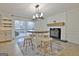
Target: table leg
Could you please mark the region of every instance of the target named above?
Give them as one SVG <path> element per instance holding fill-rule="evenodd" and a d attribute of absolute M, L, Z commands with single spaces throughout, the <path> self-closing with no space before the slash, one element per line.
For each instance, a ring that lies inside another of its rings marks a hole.
<path fill-rule="evenodd" d="M 23 47 L 25 46 L 25 40 L 24 38 Z"/>

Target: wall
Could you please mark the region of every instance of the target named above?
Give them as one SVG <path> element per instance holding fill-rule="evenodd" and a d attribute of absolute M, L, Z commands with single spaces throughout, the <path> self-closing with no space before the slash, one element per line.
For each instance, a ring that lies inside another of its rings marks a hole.
<path fill-rule="evenodd" d="M 67 36 L 67 39 L 71 42 L 78 43 L 79 45 L 79 7 L 78 9 L 72 10 L 67 12 L 67 27 L 65 28 L 67 28 L 66 32 Z"/>
<path fill-rule="evenodd" d="M 42 21 L 38 22 L 37 26 L 36 24 L 38 30 L 41 29 L 41 30 L 45 30 L 45 29 L 49 30 L 50 27 L 47 27 L 47 23 L 52 22 L 55 20 L 58 22 L 60 21 L 64 21 L 65 22 L 65 26 L 62 26 L 60 27 L 62 32 L 61 33 L 61 39 L 63 40 L 67 40 L 71 42 L 79 44 L 79 8 L 71 10 L 65 12 L 54 15 L 51 15 L 53 16 L 49 18 Z"/>

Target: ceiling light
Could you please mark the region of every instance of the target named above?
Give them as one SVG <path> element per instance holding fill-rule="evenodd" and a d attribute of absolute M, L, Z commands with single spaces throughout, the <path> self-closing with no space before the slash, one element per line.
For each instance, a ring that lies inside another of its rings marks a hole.
<path fill-rule="evenodd" d="M 33 15 L 33 20 L 40 19 L 45 19 L 43 17 L 43 13 L 39 11 L 39 6 L 41 6 L 37 4 L 35 7 L 36 9 L 35 15 Z"/>

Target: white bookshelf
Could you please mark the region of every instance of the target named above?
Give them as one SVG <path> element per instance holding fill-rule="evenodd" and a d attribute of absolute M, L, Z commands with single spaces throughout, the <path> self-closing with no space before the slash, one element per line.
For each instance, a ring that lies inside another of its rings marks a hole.
<path fill-rule="evenodd" d="M 0 18 L 0 42 L 8 41 L 12 40 L 12 19 L 10 18 L 2 18 L 4 17 Z"/>

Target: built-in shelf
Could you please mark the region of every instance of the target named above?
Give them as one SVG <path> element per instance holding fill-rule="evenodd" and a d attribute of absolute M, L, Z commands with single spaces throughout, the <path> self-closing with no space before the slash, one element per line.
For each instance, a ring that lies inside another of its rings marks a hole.
<path fill-rule="evenodd" d="M 0 21 L 0 39 L 1 37 L 0 42 L 4 42 L 12 40 L 12 19 L 10 18 L 1 18 Z"/>
<path fill-rule="evenodd" d="M 63 22 L 50 22 L 52 23 L 48 23 L 47 26 L 64 26 L 66 24 Z"/>
<path fill-rule="evenodd" d="M 12 23 L 3 23 L 3 25 L 12 25 Z"/>
<path fill-rule="evenodd" d="M 7 19 L 2 19 L 2 26 L 5 30 L 8 29 L 10 30 L 12 27 L 12 21 L 13 20 L 9 19 L 5 18 Z"/>
<path fill-rule="evenodd" d="M 13 21 L 10 19 L 3 19 L 3 21 Z"/>

